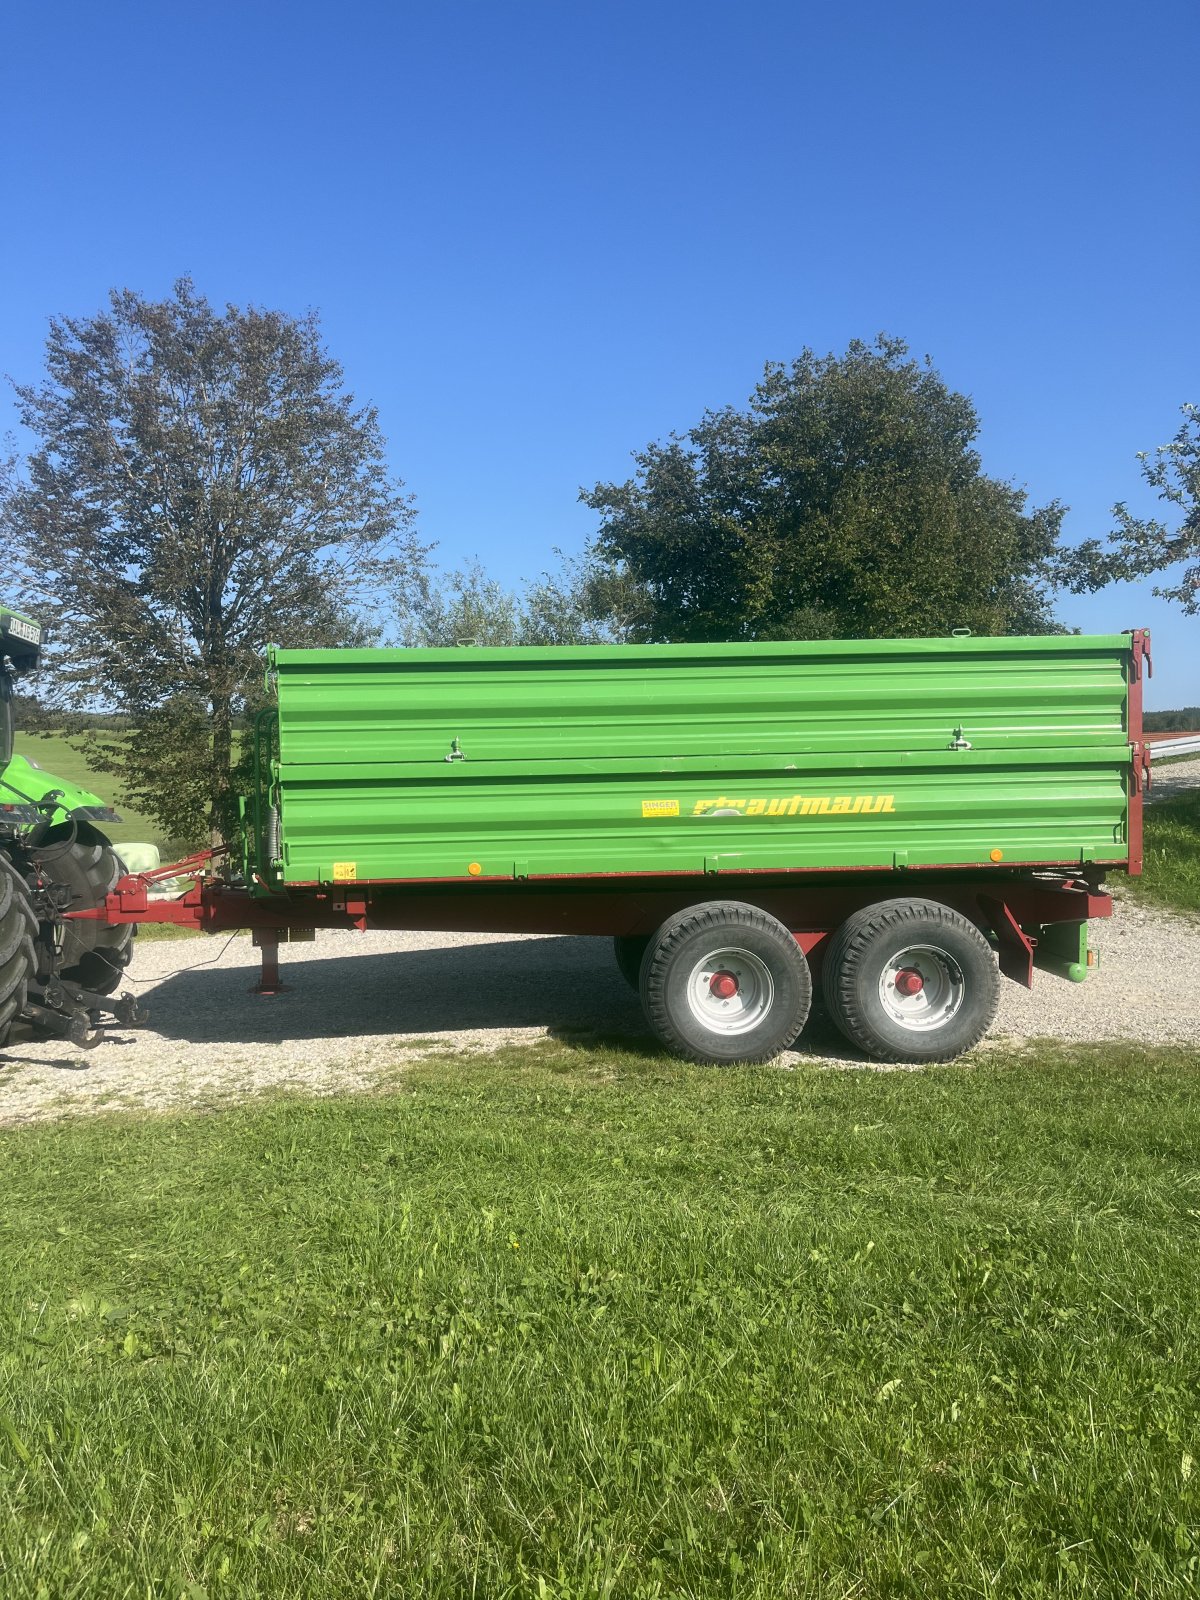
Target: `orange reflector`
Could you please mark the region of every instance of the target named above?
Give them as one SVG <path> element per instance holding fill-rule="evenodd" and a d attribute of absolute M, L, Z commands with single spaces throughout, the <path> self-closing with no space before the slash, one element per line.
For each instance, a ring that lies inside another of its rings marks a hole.
<path fill-rule="evenodd" d="M 1003 852 L 997 848 L 990 851 L 990 860 L 993 862 L 1000 862 L 1003 858 Z"/>
<path fill-rule="evenodd" d="M 1096 952 L 1089 948 L 1086 953 L 1086 965 L 1090 967 L 1094 966 L 1096 962 Z"/>
<path fill-rule="evenodd" d="M 477 876 L 481 874 L 482 870 L 481 864 L 476 861 L 468 863 L 468 873 L 473 876 Z"/>

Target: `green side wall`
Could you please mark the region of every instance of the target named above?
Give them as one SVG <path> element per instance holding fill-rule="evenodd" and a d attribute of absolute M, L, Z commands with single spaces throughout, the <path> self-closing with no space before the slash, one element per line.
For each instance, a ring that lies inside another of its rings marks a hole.
<path fill-rule="evenodd" d="M 268 883 L 472 878 L 1118 862 L 1128 857 L 1130 640 L 1120 636 L 505 650 L 270 651 L 278 702 L 277 748 L 265 729 L 256 794 L 247 809 L 260 820 L 250 855 Z M 267 861 L 265 809 L 279 803 L 282 875 Z M 971 749 L 951 749 L 960 731 Z"/>

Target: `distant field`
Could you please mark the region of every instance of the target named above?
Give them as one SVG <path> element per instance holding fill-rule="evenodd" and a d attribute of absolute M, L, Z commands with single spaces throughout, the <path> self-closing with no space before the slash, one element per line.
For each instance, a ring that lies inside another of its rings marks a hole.
<path fill-rule="evenodd" d="M 105 774 L 92 774 L 83 755 L 64 737 L 57 735 L 31 735 L 18 732 L 15 743 L 16 751 L 39 764 L 50 773 L 86 787 L 110 804 L 116 805 L 124 820 L 121 824 L 105 825 L 105 830 L 116 843 L 143 841 L 156 844 L 167 859 L 169 841 L 155 822 L 145 815 L 116 800 L 116 780 Z"/>

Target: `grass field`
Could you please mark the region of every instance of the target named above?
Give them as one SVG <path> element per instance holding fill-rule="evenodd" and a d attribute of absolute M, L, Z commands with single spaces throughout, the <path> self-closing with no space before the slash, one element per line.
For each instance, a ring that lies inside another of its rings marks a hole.
<path fill-rule="evenodd" d="M 1144 868 L 1141 880 L 1130 880 L 1141 897 L 1185 911 L 1200 912 L 1200 788 L 1168 800 L 1158 801 L 1145 809 Z"/>
<path fill-rule="evenodd" d="M 33 1597 L 581 1597 L 1176 1596 L 1195 1591 L 1200 1554 L 1199 1053 L 1053 1049 L 922 1072 L 710 1070 L 552 1044 L 544 1050 L 410 1068 L 387 1096 L 260 1104 L 219 1115 L 79 1120 L 0 1135 L 4 1180 L 0 1370 L 0 1593 Z"/>

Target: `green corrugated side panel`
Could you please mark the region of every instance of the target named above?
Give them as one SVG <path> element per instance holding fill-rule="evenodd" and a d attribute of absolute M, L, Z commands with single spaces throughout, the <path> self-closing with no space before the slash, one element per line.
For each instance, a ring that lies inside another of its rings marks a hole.
<path fill-rule="evenodd" d="M 499 650 L 271 651 L 280 717 L 278 788 L 287 883 L 330 882 L 337 863 L 352 864 L 357 881 L 378 880 L 487 877 L 990 864 L 997 849 L 1005 863 L 1112 861 L 1127 857 L 1129 638 L 1117 636 Z M 950 749 L 960 730 L 971 749 Z"/>

